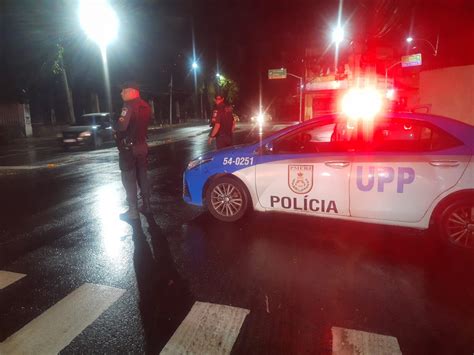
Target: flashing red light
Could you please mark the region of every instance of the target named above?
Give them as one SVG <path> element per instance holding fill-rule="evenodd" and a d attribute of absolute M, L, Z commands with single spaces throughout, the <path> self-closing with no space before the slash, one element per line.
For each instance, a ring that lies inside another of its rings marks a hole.
<path fill-rule="evenodd" d="M 344 96 L 341 103 L 342 112 L 350 118 L 353 119 L 364 119 L 368 120 L 372 119 L 382 110 L 383 102 L 382 96 L 379 91 L 374 88 L 355 88 L 348 91 Z"/>
<path fill-rule="evenodd" d="M 395 89 L 388 89 L 386 93 L 386 98 L 390 100 L 394 100 L 395 96 Z"/>

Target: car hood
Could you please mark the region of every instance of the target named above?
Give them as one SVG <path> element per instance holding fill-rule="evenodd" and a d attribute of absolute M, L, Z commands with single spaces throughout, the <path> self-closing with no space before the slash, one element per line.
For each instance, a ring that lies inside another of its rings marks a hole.
<path fill-rule="evenodd" d="M 244 153 L 249 154 L 247 153 L 252 152 L 257 148 L 257 144 L 240 144 L 242 145 L 237 145 L 222 149 L 214 151 L 208 152 L 200 156 L 203 159 L 213 158 L 231 153 L 236 150 L 241 150 L 243 154 Z"/>
<path fill-rule="evenodd" d="M 67 128 L 63 129 L 63 132 L 72 133 L 80 133 L 86 131 L 92 131 L 94 127 L 90 126 L 71 126 L 69 127 L 65 127 Z"/>

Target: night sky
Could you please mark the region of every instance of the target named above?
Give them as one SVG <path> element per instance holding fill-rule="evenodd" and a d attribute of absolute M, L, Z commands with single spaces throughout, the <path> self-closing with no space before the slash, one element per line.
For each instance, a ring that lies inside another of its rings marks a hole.
<path fill-rule="evenodd" d="M 298 75 L 304 74 L 304 48 L 315 47 L 323 51 L 330 45 L 330 32 L 337 20 L 339 1 L 279 0 L 199 0 L 138 1 L 110 0 L 120 19 L 119 37 L 108 49 L 111 79 L 115 104 L 120 105 L 117 85 L 124 80 L 137 80 L 148 96 L 160 97 L 165 104 L 171 72 L 174 78 L 174 89 L 184 97 L 194 92 L 193 76 L 190 67 L 193 54 L 192 34 L 194 30 L 196 56 L 200 64 L 199 81 L 213 79 L 218 67 L 220 72 L 237 82 L 241 90 L 236 108 L 242 112 L 250 112 L 256 107 L 261 83 L 264 103 L 268 105 L 277 97 L 296 95 L 298 81 L 289 79 L 277 82 L 269 82 L 266 77 L 268 69 L 282 67 Z M 85 111 L 91 90 L 103 95 L 103 77 L 99 48 L 85 36 L 78 22 L 78 1 L 58 0 L 1 0 L 0 5 L 0 33 L 1 97 L 13 97 L 23 90 L 38 106 L 46 110 L 46 101 L 61 101 L 61 79 L 52 73 L 51 68 L 57 53 L 57 44 L 64 46 L 64 55 L 77 112 Z M 345 0 L 343 4 L 342 19 L 352 40 L 362 41 L 368 45 L 388 45 L 403 54 L 405 48 L 403 40 L 410 29 L 418 35 L 436 41 L 436 32 L 440 32 L 440 56 L 433 66 L 474 64 L 474 0 Z M 326 59 L 331 59 L 333 52 L 330 47 Z"/>

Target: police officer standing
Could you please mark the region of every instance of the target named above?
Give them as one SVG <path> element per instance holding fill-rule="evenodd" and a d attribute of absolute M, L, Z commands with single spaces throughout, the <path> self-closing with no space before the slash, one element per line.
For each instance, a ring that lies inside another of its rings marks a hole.
<path fill-rule="evenodd" d="M 211 124 L 212 128 L 211 132 L 209 136 L 208 143 L 211 144 L 213 139 L 216 139 L 216 145 L 217 149 L 220 149 L 234 145 L 233 144 L 233 132 L 235 128 L 235 119 L 234 121 L 232 106 L 224 104 L 224 98 L 220 96 L 216 96 L 215 100 L 216 106 L 215 110 L 213 111 L 213 115 Z M 212 127 L 212 122 L 214 124 Z"/>
<path fill-rule="evenodd" d="M 145 214 L 150 213 L 150 190 L 147 175 L 147 161 L 148 147 L 146 142 L 148 125 L 151 119 L 151 109 L 147 102 L 141 99 L 138 84 L 131 82 L 123 83 L 121 94 L 124 104 L 119 118 L 114 127 L 116 140 L 119 153 L 119 164 L 121 172 L 122 182 L 126 192 L 129 209 L 125 213 L 121 214 L 121 218 L 128 220 L 134 220 L 139 218 L 138 210 L 137 185 L 140 189 L 143 204 L 140 211 Z"/>

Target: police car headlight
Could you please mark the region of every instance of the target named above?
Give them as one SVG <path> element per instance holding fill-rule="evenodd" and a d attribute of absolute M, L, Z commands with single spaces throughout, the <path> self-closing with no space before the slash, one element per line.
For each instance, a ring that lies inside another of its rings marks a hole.
<path fill-rule="evenodd" d="M 85 132 L 81 132 L 79 135 L 79 137 L 83 138 L 86 137 L 90 137 L 92 133 L 89 131 L 83 131 Z"/>
<path fill-rule="evenodd" d="M 204 159 L 200 158 L 193 160 L 188 163 L 187 170 L 189 170 L 197 167 L 201 165 L 209 162 L 213 160 L 213 158 Z"/>

